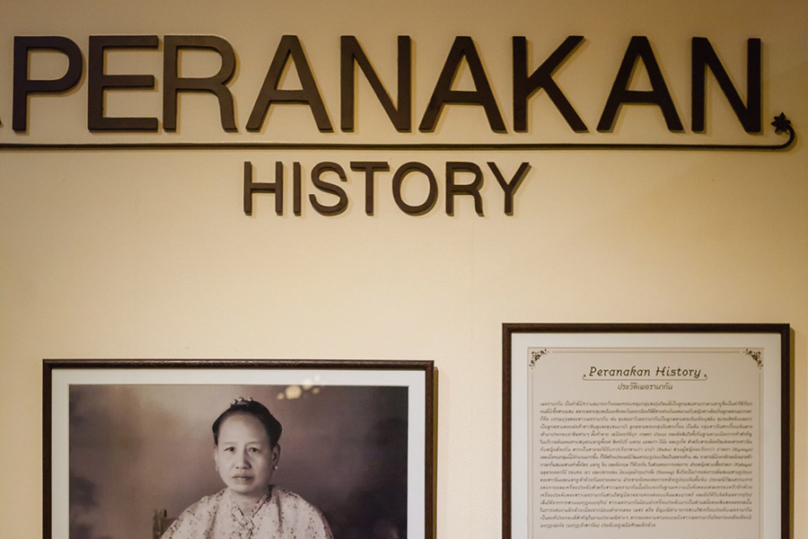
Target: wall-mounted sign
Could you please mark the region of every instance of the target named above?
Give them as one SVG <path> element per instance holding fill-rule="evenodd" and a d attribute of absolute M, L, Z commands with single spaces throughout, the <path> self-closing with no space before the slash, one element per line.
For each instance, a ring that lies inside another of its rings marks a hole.
<path fill-rule="evenodd" d="M 685 132 L 685 127 L 650 41 L 646 36 L 631 36 L 622 59 L 615 59 L 614 79 L 597 122 L 581 116 L 553 75 L 562 64 L 574 61 L 572 54 L 586 38 L 570 35 L 539 65 L 528 65 L 528 40 L 521 36 L 512 36 L 510 81 L 492 81 L 483 66 L 480 52 L 470 36 L 456 36 L 449 51 L 433 51 L 446 57 L 423 110 L 415 110 L 413 91 L 414 66 L 410 36 L 397 37 L 397 81 L 382 81 L 370 60 L 373 51 L 366 51 L 355 36 L 341 36 L 334 60 L 339 63 L 339 115 L 329 115 L 315 76 L 316 66 L 309 61 L 298 35 L 282 36 L 268 66 L 243 65 L 242 69 L 266 69 L 266 74 L 254 100 L 237 108 L 250 111 L 245 122 L 239 120 L 232 86 L 237 67 L 237 52 L 226 39 L 216 36 L 176 35 L 91 35 L 86 55 L 75 40 L 62 36 L 16 36 L 14 40 L 12 129 L 16 133 L 29 133 L 28 114 L 40 96 L 58 96 L 78 88 L 86 71 L 86 127 L 89 132 L 132 132 L 147 133 L 176 132 L 179 120 L 178 98 L 181 93 L 204 93 L 214 95 L 218 108 L 219 124 L 223 133 L 261 133 L 270 128 L 268 114 L 272 107 L 302 105 L 308 108 L 319 133 L 353 132 L 356 126 L 357 76 L 365 77 L 391 125 L 400 133 L 433 133 L 446 107 L 457 105 L 479 107 L 487 120 L 479 129 L 495 133 L 509 133 L 505 118 L 511 121 L 511 133 L 529 132 L 528 113 L 532 99 L 545 92 L 572 132 L 611 133 L 623 106 L 640 105 L 657 107 L 667 132 Z M 745 103 L 709 39 L 695 36 L 690 43 L 690 129 L 694 134 L 706 131 L 706 88 L 708 76 L 714 77 L 745 133 L 762 133 L 761 39 L 753 38 L 747 41 L 746 72 L 744 78 Z M 155 90 L 159 79 L 163 108 L 148 116 L 128 117 L 108 116 L 105 109 L 105 95 L 117 91 Z M 126 50 L 162 56 L 162 74 L 107 74 L 107 53 Z M 221 59 L 219 71 L 201 78 L 180 75 L 180 53 L 211 51 Z M 30 77 L 31 57 L 43 52 L 62 54 L 68 62 L 64 75 L 55 79 L 39 79 Z M 417 149 L 429 146 L 402 143 L 344 145 L 307 141 L 284 144 L 288 148 L 388 148 Z M 468 68 L 474 85 L 472 90 L 456 90 L 456 80 L 461 67 Z M 631 78 L 638 65 L 645 69 L 650 89 L 633 89 Z M 295 69 L 300 88 L 282 88 L 282 75 L 286 69 Z M 494 87 L 512 96 L 512 109 L 505 112 L 495 97 Z M 543 144 L 501 144 L 503 148 L 523 149 L 540 148 Z M 774 124 L 778 131 L 789 131 L 789 123 L 783 115 Z M 249 142 L 220 145 L 228 147 L 256 147 L 259 141 L 251 138 Z M 479 148 L 494 148 L 496 144 L 475 144 Z M 397 89 L 395 100 L 389 92 L 391 86 Z M 785 146 L 779 144 L 762 146 L 771 149 Z M 469 146 L 458 142 L 456 149 Z"/>
<path fill-rule="evenodd" d="M 574 63 L 585 36 L 569 35 L 543 60 L 531 60 L 529 39 L 520 35 L 511 37 L 508 79 L 494 81 L 484 67 L 483 52 L 470 36 L 457 36 L 449 49 L 429 53 L 445 59 L 436 78 L 418 89 L 430 88 L 428 95 L 415 95 L 413 79 L 428 80 L 413 60 L 414 41 L 408 36 L 396 37 L 395 80 L 383 80 L 371 61 L 378 51 L 367 50 L 355 35 L 341 36 L 332 59 L 339 66 L 337 107 L 327 105 L 316 74 L 322 67 L 309 60 L 299 36 L 283 35 L 265 64 L 239 64 L 237 51 L 226 38 L 210 35 L 92 35 L 84 51 L 76 39 L 63 36 L 15 36 L 13 52 L 11 136 L 0 136 L 0 150 L 158 150 L 391 151 L 447 151 L 451 152 L 569 150 L 781 150 L 792 146 L 796 133 L 783 112 L 771 122 L 776 134 L 788 134 L 787 140 L 762 140 L 762 41 L 756 37 L 746 40 L 746 73 L 731 76 L 709 38 L 693 37 L 689 43 L 689 112 L 677 108 L 657 54 L 646 36 L 631 36 L 622 57 L 615 57 L 610 90 L 599 98 L 603 104 L 599 118 L 584 118 L 555 76 L 561 65 Z M 376 180 L 384 175 L 397 208 L 410 216 L 431 212 L 443 191 L 446 215 L 453 215 L 456 196 L 473 200 L 475 214 L 485 215 L 482 187 L 487 176 L 501 188 L 501 199 L 489 203 L 503 208 L 504 215 L 512 215 L 515 197 L 531 166 L 527 160 L 510 168 L 487 159 L 481 163 L 453 155 L 438 171 L 418 159 L 401 162 L 352 158 L 339 163 L 325 158 L 303 169 L 299 160 L 275 161 L 274 171 L 256 171 L 252 161 L 243 162 L 243 212 L 252 215 L 255 194 L 274 194 L 274 211 L 280 215 L 290 206 L 296 216 L 307 203 L 318 215 L 338 215 L 347 209 L 350 199 L 340 184 L 353 175 L 364 184 L 364 211 L 373 216 Z M 706 90 L 709 82 L 717 85 L 750 143 L 697 143 L 613 142 L 609 139 L 623 110 L 637 105 L 659 111 L 660 131 L 692 135 L 706 132 L 708 122 Z M 41 136 L 30 124 L 31 111 L 44 99 L 63 99 L 76 90 L 86 91 L 86 132 L 92 134 L 94 142 L 61 141 L 58 125 Z M 585 134 L 595 130 L 597 139 L 560 143 L 536 141 L 529 116 L 531 105 L 543 95 L 565 122 L 568 133 Z M 191 93 L 208 95 L 218 121 L 209 113 L 211 131 L 228 139 L 201 141 L 191 132 L 178 133 L 181 116 L 195 113 L 188 107 L 180 114 L 179 97 Z M 481 122 L 475 134 L 490 135 L 491 142 L 446 141 L 445 135 L 435 140 L 436 128 L 450 106 L 473 110 Z M 159 89 L 162 106 L 139 116 L 115 116 L 107 110 L 107 100 L 117 92 L 137 95 Z M 373 92 L 363 94 L 385 113 L 369 128 L 372 142 L 351 142 L 334 134 L 355 132 L 360 124 L 357 82 L 363 80 Z M 315 128 L 306 140 L 285 140 L 281 125 L 274 125 L 270 110 L 290 106 L 308 109 L 300 118 Z M 161 58 L 161 73 L 144 73 L 115 64 L 114 74 L 108 71 L 109 55 L 124 53 Z M 181 73 L 181 55 L 214 54 L 219 68 L 208 74 L 192 76 Z M 36 78 L 31 67 L 39 54 L 54 54 L 66 60 L 65 72 L 57 78 Z M 235 77 L 238 68 L 263 73 L 263 83 L 245 92 Z M 425 195 L 410 201 L 401 193 L 405 181 L 425 186 Z M 396 129 L 393 141 L 371 135 L 381 126 Z M 469 72 L 471 89 L 458 89 L 459 72 Z M 294 70 L 299 84 L 291 88 L 284 82 L 284 73 Z M 644 71 L 647 89 L 637 89 L 633 74 Z M 510 110 L 505 110 L 495 95 L 510 95 Z M 689 117 L 690 133 L 685 127 L 684 116 Z M 254 95 L 248 102 L 236 95 Z M 310 193 L 303 195 L 303 185 L 310 185 Z"/>

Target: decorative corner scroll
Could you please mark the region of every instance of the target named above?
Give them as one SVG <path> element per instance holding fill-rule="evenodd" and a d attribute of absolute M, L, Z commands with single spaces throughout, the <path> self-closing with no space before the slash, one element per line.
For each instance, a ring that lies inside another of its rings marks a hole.
<path fill-rule="evenodd" d="M 548 349 L 541 349 L 539 350 L 534 350 L 530 352 L 529 367 L 534 367 L 538 360 L 543 356 L 548 354 Z"/>
<path fill-rule="evenodd" d="M 763 367 L 762 354 L 762 350 L 745 349 L 744 353 L 751 357 L 757 364 L 759 369 Z"/>

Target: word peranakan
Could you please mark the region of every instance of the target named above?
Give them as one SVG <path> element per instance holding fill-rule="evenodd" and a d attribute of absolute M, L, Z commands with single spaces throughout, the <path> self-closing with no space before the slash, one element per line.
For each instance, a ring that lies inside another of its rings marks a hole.
<path fill-rule="evenodd" d="M 238 132 L 234 98 L 230 86 L 237 67 L 237 55 L 230 42 L 219 36 L 169 35 L 162 38 L 162 130 L 175 133 L 178 122 L 178 94 L 189 92 L 212 94 L 217 99 L 221 126 L 225 132 Z M 63 94 L 78 87 L 86 64 L 77 42 L 62 36 L 15 36 L 14 45 L 12 130 L 27 133 L 30 96 Z M 105 114 L 105 93 L 117 90 L 154 90 L 157 81 L 153 74 L 107 74 L 105 65 L 107 52 L 117 50 L 160 51 L 161 39 L 155 35 L 106 35 L 89 37 L 89 53 L 87 57 L 87 127 L 90 132 L 158 132 L 161 126 L 157 116 L 111 117 Z M 395 103 L 355 36 L 341 36 L 339 51 L 339 126 L 343 133 L 355 131 L 357 65 L 396 131 L 404 133 L 413 131 L 413 71 L 412 42 L 409 36 L 397 36 L 397 98 Z M 484 112 L 490 132 L 507 133 L 504 117 L 474 41 L 468 36 L 455 37 L 418 125 L 419 133 L 434 132 L 446 105 L 479 106 Z M 246 122 L 247 132 L 262 132 L 271 106 L 307 105 L 321 134 L 335 130 L 299 37 L 287 34 L 281 38 Z M 658 106 L 668 130 L 677 133 L 685 129 L 650 41 L 644 36 L 632 36 L 621 61 L 616 63 L 616 75 L 596 128 L 598 132 L 611 132 L 622 106 L 636 104 Z M 707 72 L 711 72 L 746 133 L 761 133 L 761 40 L 747 39 L 746 104 L 741 97 L 708 38 L 695 36 L 691 41 L 691 131 L 704 133 Z M 555 72 L 584 40 L 584 36 L 569 35 L 535 70 L 528 66 L 528 40 L 523 36 L 512 36 L 512 68 L 511 87 L 513 132 L 522 133 L 529 131 L 528 110 L 531 99 L 543 90 L 574 133 L 589 132 L 589 128 L 553 77 Z M 222 59 L 219 72 L 207 77 L 181 77 L 179 66 L 180 51 L 212 51 Z M 30 78 L 30 56 L 38 51 L 58 52 L 67 57 L 68 67 L 62 78 L 46 80 Z M 643 64 L 651 89 L 643 90 L 631 89 L 631 76 L 638 64 Z M 463 64 L 467 66 L 474 84 L 472 90 L 454 89 L 457 76 Z M 282 78 L 287 66 L 295 68 L 300 88 L 282 88 Z"/>

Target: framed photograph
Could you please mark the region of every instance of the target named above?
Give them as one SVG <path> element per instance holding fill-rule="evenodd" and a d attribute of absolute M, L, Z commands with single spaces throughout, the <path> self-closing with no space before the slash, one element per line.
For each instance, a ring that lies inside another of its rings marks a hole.
<path fill-rule="evenodd" d="M 503 539 L 768 539 L 789 537 L 789 417 L 790 327 L 786 324 L 504 324 L 503 329 Z"/>
<path fill-rule="evenodd" d="M 182 539 L 200 537 L 234 537 L 379 538 L 434 538 L 434 433 L 435 373 L 432 361 L 125 360 L 44 360 L 44 538 L 97 539 Z"/>

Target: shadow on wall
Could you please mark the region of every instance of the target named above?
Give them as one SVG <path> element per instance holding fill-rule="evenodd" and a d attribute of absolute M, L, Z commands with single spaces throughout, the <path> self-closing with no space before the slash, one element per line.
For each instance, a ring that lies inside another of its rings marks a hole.
<path fill-rule="evenodd" d="M 407 531 L 407 492 L 408 396 L 406 387 L 326 386 L 293 393 L 285 386 L 249 386 L 90 385 L 70 387 L 70 539 L 142 539 L 153 535 L 153 518 L 156 510 L 166 510 L 169 517 L 176 517 L 192 503 L 225 487 L 214 468 L 211 424 L 236 396 L 249 396 L 266 404 L 283 425 L 281 465 L 272 482 L 299 494 L 322 510 L 337 539 L 404 539 Z"/>

